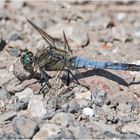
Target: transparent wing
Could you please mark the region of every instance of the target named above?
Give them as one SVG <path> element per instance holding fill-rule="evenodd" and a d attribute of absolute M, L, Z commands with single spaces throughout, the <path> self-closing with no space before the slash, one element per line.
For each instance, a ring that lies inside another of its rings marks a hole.
<path fill-rule="evenodd" d="M 72 53 L 72 51 L 69 45 L 64 31 L 63 30 L 64 43 L 64 50 L 68 52 L 70 52 L 71 55 Z"/>
<path fill-rule="evenodd" d="M 28 19 L 27 21 L 38 31 L 47 43 L 51 46 L 55 46 L 55 44 L 54 40 L 49 34 L 44 31 L 39 27 Z"/>

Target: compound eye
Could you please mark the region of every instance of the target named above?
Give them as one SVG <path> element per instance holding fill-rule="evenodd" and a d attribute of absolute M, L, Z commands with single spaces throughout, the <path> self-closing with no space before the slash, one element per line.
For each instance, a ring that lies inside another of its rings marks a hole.
<path fill-rule="evenodd" d="M 31 65 L 33 62 L 33 57 L 28 54 L 26 54 L 21 57 L 21 61 L 23 65 Z"/>
<path fill-rule="evenodd" d="M 28 52 L 28 54 L 32 57 L 33 57 L 33 53 L 32 52 Z"/>

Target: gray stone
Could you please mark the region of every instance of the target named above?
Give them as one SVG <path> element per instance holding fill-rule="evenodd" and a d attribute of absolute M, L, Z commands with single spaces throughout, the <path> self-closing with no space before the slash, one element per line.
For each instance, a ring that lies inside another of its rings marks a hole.
<path fill-rule="evenodd" d="M 131 123 L 126 124 L 122 127 L 121 132 L 126 133 L 132 133 L 137 135 L 140 136 L 140 123 L 133 122 L 129 122 Z"/>
<path fill-rule="evenodd" d="M 75 139 L 92 139 L 92 133 L 91 129 L 85 127 L 81 127 L 77 126 L 78 127 L 69 127 L 68 129 L 73 135 Z"/>
<path fill-rule="evenodd" d="M 57 113 L 53 110 L 47 110 L 47 112 L 44 116 L 43 119 L 52 119 L 52 117 Z"/>
<path fill-rule="evenodd" d="M 118 132 L 116 131 L 114 126 L 112 125 L 108 125 L 106 124 L 102 121 L 97 121 L 99 122 L 92 121 L 92 126 L 94 126 L 94 128 L 98 129 L 95 131 L 99 131 L 100 135 L 105 136 L 109 135 L 107 136 L 110 138 L 122 138 L 122 135 Z"/>
<path fill-rule="evenodd" d="M 76 103 L 79 104 L 79 105 L 81 109 L 87 107 L 91 104 L 91 101 L 87 99 L 82 98 L 84 99 L 76 99 Z"/>
<path fill-rule="evenodd" d="M 96 89 L 92 94 L 92 101 L 98 106 L 103 106 L 107 101 L 107 95 L 105 91 L 103 90 L 99 91 L 101 90 Z"/>
<path fill-rule="evenodd" d="M 133 114 L 135 113 L 130 112 L 128 113 L 122 113 L 122 116 L 119 118 L 121 119 L 123 123 L 128 123 L 133 122 L 137 120 L 137 117 Z"/>
<path fill-rule="evenodd" d="M 0 111 L 1 109 L 0 115 L 1 113 L 2 112 L 6 110 L 6 106 L 5 101 L 1 100 L 0 101 Z"/>
<path fill-rule="evenodd" d="M 80 109 L 80 105 L 75 102 L 69 102 L 69 105 L 68 112 L 73 113 L 78 113 L 76 112 L 80 111 L 81 107 Z"/>
<path fill-rule="evenodd" d="M 33 97 L 34 94 L 32 89 L 30 88 L 25 88 L 27 89 L 22 90 L 24 91 L 18 92 L 14 95 L 17 96 L 19 100 L 26 99 L 24 98 L 29 99 L 32 97 Z"/>
<path fill-rule="evenodd" d="M 17 133 L 18 134 L 19 134 L 25 137 L 26 138 L 32 138 L 35 133 L 39 130 L 37 123 L 34 121 L 33 120 L 22 117 L 17 117 L 13 120 L 12 124 L 13 122 L 13 126 L 15 130 Z"/>
<path fill-rule="evenodd" d="M 125 138 L 128 139 L 138 139 L 139 140 L 140 138 L 140 136 L 139 136 L 135 134 L 124 134 Z"/>
<path fill-rule="evenodd" d="M 97 106 L 93 108 L 94 116 L 93 114 L 93 119 L 94 121 L 98 121 L 100 118 L 100 108 Z"/>
<path fill-rule="evenodd" d="M 104 34 L 100 36 L 98 40 L 98 41 L 103 42 L 113 42 L 113 37 L 109 34 Z"/>
<path fill-rule="evenodd" d="M 29 100 L 25 99 L 21 99 L 23 100 L 18 100 L 18 102 L 14 104 L 8 104 L 6 107 L 7 110 L 11 110 L 18 111 L 27 109 L 28 104 Z"/>
<path fill-rule="evenodd" d="M 11 96 L 8 92 L 4 87 L 0 87 L 0 100 L 6 100 L 11 98 Z"/>
<path fill-rule="evenodd" d="M 60 112 L 62 113 L 57 113 L 50 121 L 53 123 L 60 125 L 64 127 L 69 126 L 75 126 L 77 122 L 76 121 L 74 115 L 73 115 L 69 113 L 64 113 Z"/>
<path fill-rule="evenodd" d="M 104 116 L 106 120 L 105 121 L 113 123 L 117 123 L 118 121 L 118 117 L 116 111 L 114 109 L 110 109 L 110 107 L 106 105 L 102 106 L 102 109 L 101 114 L 104 114 L 99 117 L 103 117 L 104 119 Z"/>
<path fill-rule="evenodd" d="M 16 117 L 17 113 L 14 111 L 7 111 L 9 112 L 4 112 L 4 113 L 0 115 L 0 122 L 2 122 L 6 121 L 11 120 L 15 117 Z"/>
<path fill-rule="evenodd" d="M 8 139 L 12 140 L 13 138 L 13 140 L 18 139 L 16 140 L 23 139 L 24 139 L 24 137 L 18 134 L 14 133 L 2 133 L 4 134 L 0 134 L 0 139 L 4 140 L 8 140 Z"/>
<path fill-rule="evenodd" d="M 44 106 L 43 99 L 43 95 L 35 95 L 29 102 L 27 111 L 30 116 L 36 118 L 43 118 L 47 112 L 47 111 Z"/>
<path fill-rule="evenodd" d="M 109 104 L 110 108 L 116 108 L 118 106 L 118 102 L 117 101 L 112 99 L 110 105 Z"/>
<path fill-rule="evenodd" d="M 4 84 L 5 83 L 9 80 L 15 77 L 14 76 L 11 72 L 8 71 L 10 70 L 4 69 L 0 69 L 0 85 Z M 8 89 L 7 91 L 9 92 Z M 2 87 L 3 86 L 1 86 L 1 87 Z M 6 89 L 7 89 L 7 88 L 6 87 Z"/>
<path fill-rule="evenodd" d="M 84 87 L 80 85 L 79 85 L 75 87 L 74 87 L 72 91 L 74 92 L 76 98 L 81 98 L 79 99 L 84 98 L 88 98 L 89 99 L 91 95 L 91 92 L 90 91 L 86 91 L 88 90 Z M 81 96 L 81 94 L 82 94 L 82 95 Z"/>
<path fill-rule="evenodd" d="M 15 47 L 9 47 L 7 50 L 12 57 L 18 57 L 20 54 L 21 53 L 19 48 Z"/>
<path fill-rule="evenodd" d="M 124 103 L 119 103 L 119 105 L 117 107 L 118 110 L 122 112 L 126 112 L 129 113 L 131 111 L 132 107 L 131 105 L 128 105 Z"/>
<path fill-rule="evenodd" d="M 69 108 L 69 104 L 67 103 L 63 104 L 61 107 L 62 111 L 67 112 Z"/>
<path fill-rule="evenodd" d="M 33 140 L 45 139 L 49 139 L 50 138 L 51 139 L 55 137 L 58 138 L 61 132 L 60 126 L 59 126 L 55 124 L 45 123 L 47 124 L 44 124 L 41 128 L 39 132 L 34 135 Z"/>
<path fill-rule="evenodd" d="M 35 79 L 27 80 L 26 80 L 21 83 L 21 81 L 15 77 L 14 78 L 10 78 L 12 79 L 6 81 L 6 82 L 2 84 L 2 87 L 6 89 L 9 93 L 13 95 L 14 94 L 17 92 L 25 93 L 26 92 L 21 92 L 22 91 L 28 86 L 34 83 L 35 81 Z M 21 96 L 22 99 L 24 97 L 27 96 L 27 92 L 26 94 Z M 20 93 L 19 94 L 20 97 Z"/>
<path fill-rule="evenodd" d="M 21 36 L 17 33 L 15 32 L 10 35 L 10 39 L 8 40 L 14 41 L 18 40 L 22 40 Z"/>
<path fill-rule="evenodd" d="M 58 99 L 57 96 L 53 95 L 55 96 L 50 95 L 46 95 L 48 96 L 45 96 L 45 102 L 44 100 L 45 104 L 44 102 L 46 110 L 55 110 L 57 106 L 62 106 L 58 104 L 60 103 L 61 105 L 62 101 L 56 100 Z"/>
<path fill-rule="evenodd" d="M 61 139 L 74 139 L 74 134 L 73 136 L 72 132 L 68 131 L 70 130 L 62 129 L 61 134 Z"/>

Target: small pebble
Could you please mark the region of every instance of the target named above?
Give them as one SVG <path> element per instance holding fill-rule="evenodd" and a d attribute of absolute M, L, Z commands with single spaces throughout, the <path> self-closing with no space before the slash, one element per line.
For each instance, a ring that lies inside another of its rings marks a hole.
<path fill-rule="evenodd" d="M 6 107 L 7 110 L 12 110 L 16 111 L 20 112 L 18 111 L 27 109 L 28 103 L 29 101 L 26 99 L 21 99 L 23 100 L 19 100 L 17 103 L 13 104 L 8 104 Z"/>
<path fill-rule="evenodd" d="M 0 122 L 2 122 L 6 121 L 11 120 L 15 117 L 16 117 L 17 113 L 14 111 L 7 111 L 9 112 L 4 112 L 4 113 L 0 115 Z"/>
<path fill-rule="evenodd" d="M 80 111 L 80 105 L 75 102 L 70 102 L 69 105 L 68 112 L 71 113 L 78 113 L 76 112 Z"/>
<path fill-rule="evenodd" d="M 101 90 L 96 89 L 95 92 L 92 93 L 92 100 L 96 105 L 101 106 L 102 106 L 106 103 L 107 99 L 107 95 L 105 91 L 103 90 L 99 91 Z"/>
<path fill-rule="evenodd" d="M 18 57 L 20 54 L 20 49 L 18 48 L 14 48 L 12 47 L 8 49 L 8 51 L 11 56 Z"/>
<path fill-rule="evenodd" d="M 16 33 L 15 33 L 13 34 L 12 34 L 9 40 L 13 41 L 22 40 L 21 36 Z"/>
<path fill-rule="evenodd" d="M 85 107 L 82 111 L 82 113 L 88 116 L 92 117 L 94 114 L 94 113 L 93 109 L 92 109 L 88 107 L 86 109 Z"/>
<path fill-rule="evenodd" d="M 23 136 L 24 136 L 24 138 L 28 139 L 32 138 L 32 137 L 39 129 L 37 123 L 34 121 L 33 120 L 22 117 L 17 117 L 13 120 L 12 124 L 13 122 L 13 127 L 14 127 L 17 133 L 18 134 L 19 134 Z"/>
<path fill-rule="evenodd" d="M 62 127 L 71 126 L 75 126 L 76 125 L 76 121 L 73 114 L 67 113 L 60 112 L 62 113 L 57 113 L 51 120 L 51 122 L 62 126 Z"/>
<path fill-rule="evenodd" d="M 6 100 L 11 98 L 11 96 L 8 92 L 4 87 L 0 87 L 0 100 Z"/>
<path fill-rule="evenodd" d="M 85 91 L 87 92 L 81 92 L 83 93 L 77 92 L 75 92 L 75 98 L 80 99 L 86 99 L 91 100 L 91 92 L 89 91 Z"/>

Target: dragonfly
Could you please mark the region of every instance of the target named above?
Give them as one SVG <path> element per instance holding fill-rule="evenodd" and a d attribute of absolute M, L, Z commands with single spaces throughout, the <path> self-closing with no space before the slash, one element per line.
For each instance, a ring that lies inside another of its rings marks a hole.
<path fill-rule="evenodd" d="M 46 32 L 38 26 L 29 20 L 28 21 L 40 34 L 47 43 L 48 45 L 46 48 L 39 52 L 35 55 L 33 55 L 33 53 L 29 51 L 25 51 L 27 52 L 21 57 L 21 63 L 22 63 L 24 68 L 29 71 L 33 70 L 34 68 L 39 69 L 43 74 L 41 75 L 43 75 L 41 79 L 42 81 L 45 79 L 44 76 L 47 71 L 57 71 L 58 73 L 61 71 L 66 71 L 68 75 L 67 81 L 67 85 L 69 85 L 70 81 L 70 75 L 80 84 L 76 77 L 74 75 L 71 71 L 74 70 L 78 70 L 82 68 L 101 69 L 111 69 L 115 70 L 134 71 L 140 71 L 140 65 L 125 63 L 117 63 L 105 61 L 96 61 L 92 60 L 79 56 L 74 56 L 72 55 L 72 51 L 69 45 L 64 31 L 63 32 L 63 36 L 64 40 L 63 47 L 64 49 L 59 48 L 54 38 L 52 37 Z"/>

